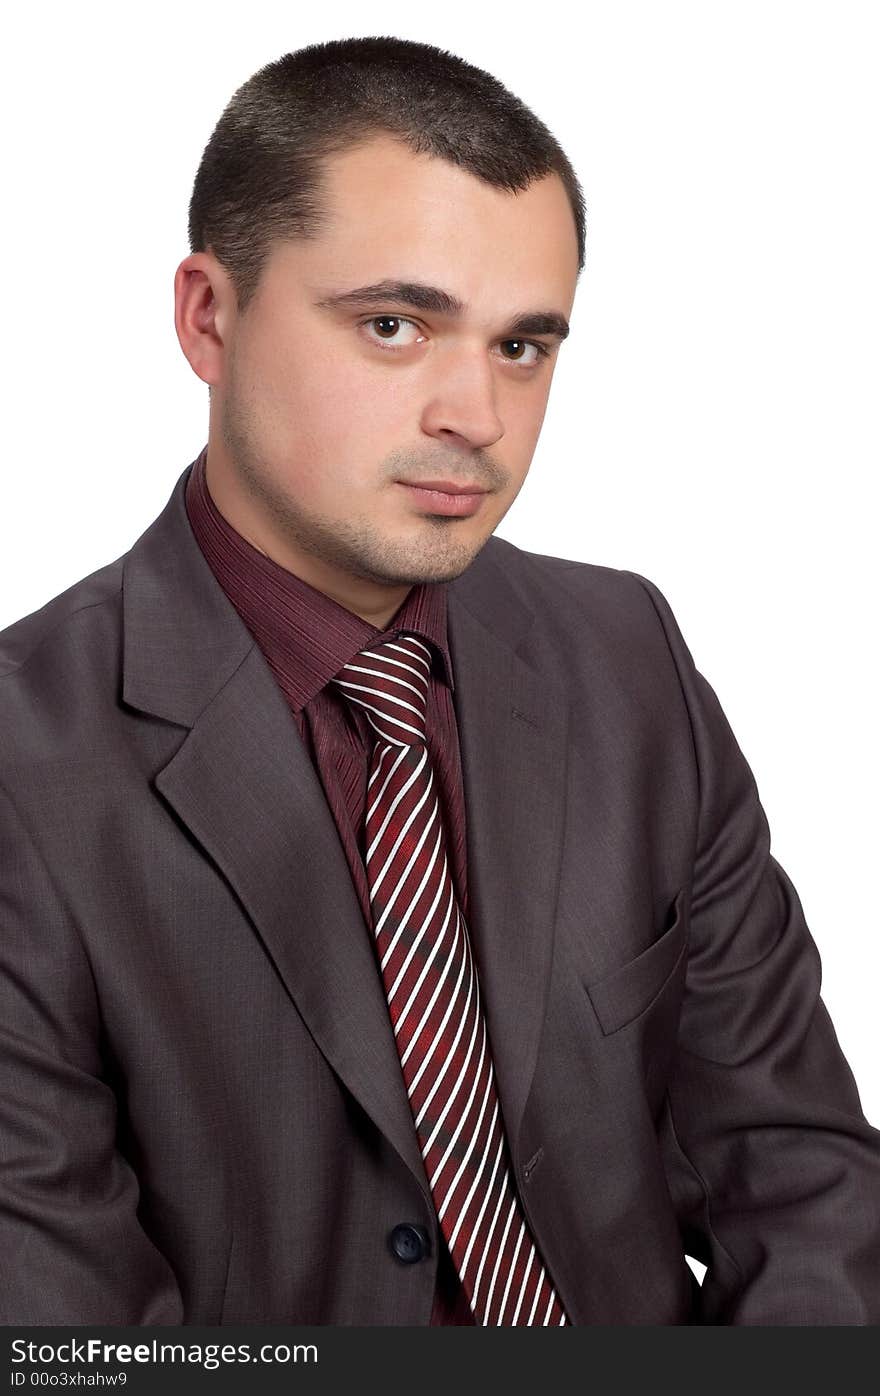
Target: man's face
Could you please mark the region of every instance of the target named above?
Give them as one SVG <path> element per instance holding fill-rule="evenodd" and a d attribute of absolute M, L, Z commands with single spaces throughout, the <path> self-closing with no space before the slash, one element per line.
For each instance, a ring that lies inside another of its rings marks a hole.
<path fill-rule="evenodd" d="M 317 238 L 274 244 L 254 300 L 240 315 L 227 281 L 212 275 L 217 297 L 215 323 L 222 343 L 212 375 L 193 365 L 213 385 L 208 453 L 208 485 L 222 510 L 260 550 L 355 610 L 394 609 L 413 583 L 453 579 L 467 568 L 510 507 L 525 479 L 539 435 L 560 340 L 549 321 L 516 330 L 522 315 L 551 314 L 564 324 L 570 314 L 577 282 L 577 245 L 574 218 L 561 180 L 552 174 L 515 195 L 492 187 L 447 162 L 417 154 L 383 135 L 327 161 L 322 201 L 330 218 Z M 480 486 L 476 509 L 454 513 L 400 481 Z M 440 288 L 463 304 L 454 314 L 403 290 L 362 292 L 356 300 L 338 298 L 381 282 Z"/>

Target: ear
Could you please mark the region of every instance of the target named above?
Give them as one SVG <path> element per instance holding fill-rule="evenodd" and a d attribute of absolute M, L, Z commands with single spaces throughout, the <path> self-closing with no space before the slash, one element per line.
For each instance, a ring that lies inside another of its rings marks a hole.
<path fill-rule="evenodd" d="M 230 278 L 214 254 L 209 251 L 194 253 L 186 257 L 177 268 L 174 279 L 175 307 L 174 317 L 177 336 L 184 354 L 193 370 L 201 380 L 211 385 L 222 382 L 227 351 L 236 315 L 236 298 Z"/>

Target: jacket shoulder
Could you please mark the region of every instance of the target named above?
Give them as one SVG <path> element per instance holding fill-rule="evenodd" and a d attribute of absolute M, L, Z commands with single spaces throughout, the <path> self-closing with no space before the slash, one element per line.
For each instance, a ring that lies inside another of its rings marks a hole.
<path fill-rule="evenodd" d="M 0 631 L 0 770 L 47 759 L 53 751 L 76 749 L 83 728 L 98 728 L 109 702 L 115 701 L 121 651 L 121 590 L 123 557 L 77 581 L 37 609 Z"/>
<path fill-rule="evenodd" d="M 658 615 L 662 623 L 672 617 L 669 603 L 655 582 L 632 570 L 529 551 L 493 534 L 485 546 L 487 560 L 499 568 L 525 604 L 536 610 L 546 607 L 562 614 L 563 623 L 577 623 L 578 619 L 596 622 L 606 628 L 623 627 L 633 640 L 633 627 L 656 639 L 658 634 Z"/>
<path fill-rule="evenodd" d="M 63 646 L 68 642 L 71 628 L 78 623 L 80 613 L 118 599 L 121 589 L 124 557 L 120 557 L 78 580 L 40 607 L 15 621 L 0 631 L 0 682 L 14 674 L 47 643 Z"/>

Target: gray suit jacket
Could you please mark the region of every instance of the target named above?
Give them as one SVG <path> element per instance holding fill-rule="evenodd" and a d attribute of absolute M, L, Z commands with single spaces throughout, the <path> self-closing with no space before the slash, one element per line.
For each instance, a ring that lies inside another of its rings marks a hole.
<path fill-rule="evenodd" d="M 438 1232 L 370 938 L 323 789 L 268 665 L 200 554 L 184 511 L 186 468 L 162 513 L 129 551 L 0 634 L 0 1323 L 427 1325 L 434 1291 Z M 772 855 L 754 780 L 710 686 L 697 670 L 663 594 L 634 573 L 528 553 L 494 536 L 448 593 L 468 828 L 471 928 L 506 1129 L 525 1215 L 573 1324 L 880 1324 L 880 1134 L 868 1124 L 820 994 L 820 960 L 792 883 Z M 403 1265 L 387 1241 L 399 1223 L 422 1225 L 431 1239 L 423 1260 Z M 709 1267 L 698 1287 L 684 1253 Z"/>

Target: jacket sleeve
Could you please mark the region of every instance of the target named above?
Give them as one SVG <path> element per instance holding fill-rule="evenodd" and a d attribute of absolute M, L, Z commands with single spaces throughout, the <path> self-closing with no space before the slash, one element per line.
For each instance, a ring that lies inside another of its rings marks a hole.
<path fill-rule="evenodd" d="M 50 874 L 8 795 L 0 789 L 0 1325 L 112 1324 L 116 1325 L 181 1324 L 183 1306 L 175 1275 L 140 1227 L 137 1216 L 139 1185 L 131 1168 L 115 1148 L 116 1102 L 101 1073 L 99 1013 L 94 983 L 82 942 L 55 892 Z"/>
<path fill-rule="evenodd" d="M 820 994 L 821 962 L 794 885 L 770 852 L 769 826 L 752 775 L 711 686 L 697 670 L 666 599 L 648 579 L 633 574 L 647 590 L 663 626 L 689 712 L 699 779 L 699 818 L 693 872 L 687 977 L 675 1057 L 661 1122 L 662 1156 L 686 1251 L 708 1267 L 693 1315 L 696 1323 L 742 1325 L 880 1325 L 880 1134 L 864 1117 L 856 1084 Z"/>

